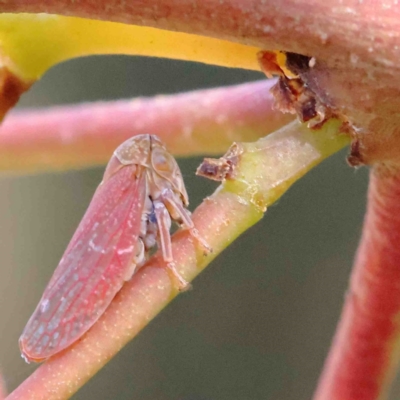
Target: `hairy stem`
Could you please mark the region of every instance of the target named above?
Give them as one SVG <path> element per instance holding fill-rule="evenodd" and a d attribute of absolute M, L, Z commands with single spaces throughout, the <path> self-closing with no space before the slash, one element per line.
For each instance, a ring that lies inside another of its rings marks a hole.
<path fill-rule="evenodd" d="M 193 216 L 194 222 L 201 235 L 213 249 L 213 253 L 205 257 L 201 247 L 186 231 L 179 231 L 173 238 L 173 252 L 178 269 L 184 278 L 190 281 L 216 256 L 244 231 L 261 219 L 266 207 L 276 201 L 289 186 L 319 162 L 348 143 L 348 138 L 337 134 L 340 123 L 331 120 L 319 131 L 311 131 L 297 122 L 292 123 L 264 139 L 251 143 L 236 144 L 235 148 L 240 148 L 240 155 L 236 158 L 234 171 L 236 179 L 228 180 L 198 207 Z M 66 399 L 74 393 L 129 341 L 164 307 L 176 296 L 177 292 L 161 259 L 157 254 L 127 283 L 115 298 L 107 311 L 84 337 L 65 351 L 53 357 L 38 369 L 18 388 L 7 398 L 11 400 L 22 399 L 26 400 L 41 399 L 54 400 Z"/>
<path fill-rule="evenodd" d="M 30 172 L 81 168 L 106 163 L 117 146 L 128 138 L 137 134 L 150 133 L 159 135 L 173 154 L 181 156 L 204 154 L 222 154 L 233 141 L 250 141 L 266 135 L 285 124 L 293 117 L 273 111 L 273 98 L 269 90 L 275 81 L 263 81 L 219 89 L 201 90 L 189 93 L 145 99 L 127 100 L 53 108 L 45 111 L 20 112 L 9 116 L 0 128 L 0 170 L 23 172 Z"/>
<path fill-rule="evenodd" d="M 400 171 L 380 167 L 372 170 L 368 199 L 368 206 L 362 235 L 340 323 L 315 396 L 314 400 L 371 400 L 384 399 L 399 363 L 400 355 L 400 270 L 399 266 L 400 254 Z"/>

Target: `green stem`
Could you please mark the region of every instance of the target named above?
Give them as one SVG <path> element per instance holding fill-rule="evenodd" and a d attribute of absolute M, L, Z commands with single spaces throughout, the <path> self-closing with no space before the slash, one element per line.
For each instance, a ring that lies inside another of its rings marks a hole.
<path fill-rule="evenodd" d="M 236 144 L 239 154 L 234 160 L 232 179 L 226 180 L 214 194 L 204 200 L 194 213 L 193 220 L 200 234 L 213 249 L 213 253 L 205 256 L 201 247 L 186 231 L 179 231 L 173 238 L 173 255 L 179 271 L 185 279 L 190 281 L 239 235 L 261 219 L 266 206 L 277 200 L 291 184 L 318 163 L 347 144 L 348 137 L 336 134 L 341 124 L 337 121 L 331 121 L 318 131 L 312 131 L 297 122 L 292 123 L 265 138 L 253 143 Z M 66 399 L 74 393 L 103 366 L 161 310 L 176 296 L 177 292 L 161 258 L 157 254 L 127 283 L 115 298 L 106 312 L 85 336 L 65 351 L 53 357 L 36 370 L 19 388 L 9 395 L 8 400 L 58 399 Z M 229 159 L 230 152 L 224 159 Z"/>

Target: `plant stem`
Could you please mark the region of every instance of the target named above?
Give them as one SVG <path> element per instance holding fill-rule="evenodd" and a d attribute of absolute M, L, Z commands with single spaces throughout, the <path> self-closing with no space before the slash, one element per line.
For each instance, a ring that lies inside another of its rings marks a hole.
<path fill-rule="evenodd" d="M 257 49 L 282 50 L 314 57 L 312 66 L 300 76 L 309 89 L 338 117 L 347 122 L 359 149 L 359 159 L 368 164 L 383 162 L 398 163 L 400 152 L 397 145 L 400 137 L 400 115 L 397 111 L 400 107 L 400 75 L 398 69 L 400 31 L 399 27 L 400 11 L 396 0 L 375 1 L 342 0 L 338 6 L 337 0 L 150 0 L 133 0 L 122 2 L 118 0 L 79 1 L 61 0 L 2 0 L 0 7 L 1 12 L 49 13 L 88 18 L 88 20 L 50 16 L 0 14 L 1 63 L 26 84 L 30 84 L 53 64 L 69 58 L 90 54 L 113 53 L 152 55 L 194 60 L 228 66 L 257 69 L 256 56 Z M 156 30 L 128 26 L 123 23 L 160 28 Z M 93 19 L 120 22 L 114 25 Z M 0 84 L 0 94 L 5 91 Z M 186 33 L 181 37 L 177 31 Z"/>
<path fill-rule="evenodd" d="M 6 397 L 6 390 L 5 383 L 3 379 L 3 377 L 4 376 L 0 375 L 0 400 L 4 400 Z"/>
<path fill-rule="evenodd" d="M 235 141 L 250 141 L 266 135 L 288 122 L 293 116 L 276 113 L 273 109 L 274 100 L 269 90 L 276 81 L 261 81 L 224 88 L 194 91 L 190 93 L 144 99 L 127 100 L 53 108 L 49 110 L 17 113 L 8 117 L 0 128 L 0 170 L 23 172 L 31 172 L 80 168 L 106 163 L 117 146 L 130 137 L 147 132 L 159 135 L 174 155 L 185 156 L 203 154 L 221 154 Z"/>
<path fill-rule="evenodd" d="M 400 173 L 398 169 L 389 169 L 385 167 L 377 167 L 372 170 L 368 198 L 368 204 L 362 237 L 357 254 L 348 292 L 337 332 L 314 398 L 316 400 L 384 400 L 399 363 L 400 323 L 400 209 Z"/>
<path fill-rule="evenodd" d="M 197 0 L 146 0 L 132 0 L 125 2 L 118 0 L 99 0 L 95 2 L 91 0 L 72 1 L 68 0 L 2 0 L 0 8 L 1 12 L 28 13 L 44 13 L 64 15 L 72 15 L 80 17 L 156 27 L 173 31 L 179 31 L 219 38 L 267 49 L 281 49 L 326 59 L 339 57 L 348 63 L 349 49 L 358 49 L 377 64 L 384 65 L 387 60 L 397 61 L 399 49 L 392 45 L 397 39 L 396 34 L 388 37 L 386 43 L 378 39 L 387 31 L 398 32 L 399 9 L 395 0 L 389 0 L 384 3 L 378 0 L 366 2 L 356 2 L 352 0 L 342 0 L 339 7 L 336 0 L 254 0 Z M 359 35 L 360 29 L 365 29 L 365 35 Z"/>
<path fill-rule="evenodd" d="M 163 57 L 196 61 L 217 65 L 248 69 L 259 70 L 256 54 L 259 48 L 222 40 L 140 26 L 55 15 L 23 14 L 0 14 L 0 34 L 2 66 L 6 66 L 15 74 L 25 81 L 33 81 L 37 79 L 50 68 L 56 64 L 69 59 L 84 56 L 100 54 L 121 54 Z"/>
<path fill-rule="evenodd" d="M 337 121 L 328 122 L 318 131 L 312 131 L 295 121 L 269 136 L 254 143 L 246 143 L 234 145 L 241 151 L 235 165 L 235 180 L 227 181 L 200 205 L 193 215 L 193 220 L 200 234 L 213 249 L 213 253 L 205 257 L 201 246 L 185 231 L 179 231 L 173 238 L 173 251 L 175 262 L 179 271 L 186 280 L 190 281 L 240 234 L 260 220 L 266 207 L 278 199 L 288 187 L 318 163 L 347 144 L 349 139 L 345 136 L 336 134 L 341 124 Z M 156 255 L 123 287 L 106 312 L 84 337 L 65 351 L 51 358 L 34 372 L 22 385 L 9 395 L 8 400 L 66 399 L 76 391 L 124 346 L 130 340 L 163 308 L 178 294 L 160 257 Z"/>

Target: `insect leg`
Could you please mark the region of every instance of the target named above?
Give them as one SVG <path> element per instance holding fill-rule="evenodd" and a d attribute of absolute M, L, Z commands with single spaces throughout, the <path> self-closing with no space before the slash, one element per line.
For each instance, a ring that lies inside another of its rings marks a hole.
<path fill-rule="evenodd" d="M 193 237 L 198 241 L 205 251 L 205 255 L 212 252 L 212 248 L 208 244 L 201 236 L 198 231 L 195 227 L 193 222 L 191 218 L 190 212 L 182 206 L 182 202 L 176 199 L 174 193 L 169 189 L 164 189 L 161 194 L 161 199 L 174 210 L 174 214 L 178 216 L 182 221 L 182 229 L 188 229 Z"/>
<path fill-rule="evenodd" d="M 178 281 L 179 283 L 179 290 L 183 291 L 189 289 L 190 285 L 180 274 L 177 270 L 173 259 L 171 239 L 170 232 L 171 223 L 171 219 L 168 210 L 162 202 L 154 202 L 154 210 L 156 217 L 157 223 L 159 230 L 159 234 L 161 249 L 163 256 L 164 261 L 167 262 L 168 267 Z"/>
<path fill-rule="evenodd" d="M 124 281 L 129 281 L 137 270 L 139 268 L 143 265 L 146 260 L 146 252 L 144 243 L 141 238 L 138 238 L 138 240 L 135 246 L 135 254 L 132 261 L 131 262 L 129 267 L 125 273 L 124 277 Z"/>

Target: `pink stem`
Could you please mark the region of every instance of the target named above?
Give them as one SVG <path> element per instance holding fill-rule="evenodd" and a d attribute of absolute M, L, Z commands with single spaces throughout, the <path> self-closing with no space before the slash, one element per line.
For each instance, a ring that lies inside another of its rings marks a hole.
<path fill-rule="evenodd" d="M 224 152 L 233 141 L 250 141 L 270 133 L 286 123 L 293 117 L 274 112 L 272 95 L 268 91 L 275 81 L 261 81 L 226 88 L 195 91 L 191 93 L 156 97 L 152 99 L 140 99 L 54 108 L 47 111 L 34 111 L 11 114 L 0 128 L 0 169 L 6 170 L 27 171 L 86 167 L 107 162 L 115 148 L 126 139 L 136 134 L 151 133 L 159 135 L 174 155 L 187 156 L 197 154 L 216 154 Z"/>
<path fill-rule="evenodd" d="M 165 264 L 159 256 L 155 256 L 126 283 L 103 315 L 83 338 L 64 351 L 56 355 L 43 364 L 15 390 L 8 396 L 6 400 L 56 400 L 67 399 L 105 364 L 130 340 L 170 301 L 177 295 L 175 279 L 171 277 Z M 238 196 L 231 193 L 220 192 L 208 197 L 197 209 L 193 215 L 194 223 L 200 234 L 213 247 L 213 253 L 205 257 L 194 240 L 187 231 L 179 231 L 173 238 L 173 249 L 175 262 L 185 279 L 191 280 L 219 253 L 244 230 L 251 224 L 255 223 L 254 213 L 247 203 L 240 202 Z"/>
<path fill-rule="evenodd" d="M 3 379 L 2 375 L 0 375 L 0 400 L 4 400 L 6 397 L 6 393 L 7 393 L 4 380 Z"/>
<path fill-rule="evenodd" d="M 34 13 L 45 12 L 54 14 L 69 15 L 142 25 L 153 26 L 164 29 L 199 34 L 221 38 L 269 49 L 282 49 L 327 59 L 340 58 L 348 64 L 351 50 L 361 50 L 377 63 L 398 59 L 398 48 L 391 45 L 397 39 L 397 35 L 387 36 L 384 42 L 377 40 L 382 34 L 382 29 L 397 33 L 400 10 L 395 1 L 385 7 L 381 0 L 372 0 L 363 2 L 352 0 L 344 0 L 339 3 L 335 0 L 214 0 L 146 0 L 133 0 L 122 2 L 118 0 L 82 0 L 78 1 L 62 0 L 2 0 L 0 7 L 0 12 L 29 12 Z M 358 35 L 361 30 L 364 34 Z"/>
<path fill-rule="evenodd" d="M 400 154 L 398 150 L 400 115 L 397 111 L 400 107 L 400 75 L 398 69 L 400 53 L 400 7 L 397 0 L 340 0 L 231 0 L 131 0 L 123 2 L 119 0 L 82 0 L 78 1 L 62 0 L 3 0 L 0 5 L 0 12 L 43 12 L 134 24 L 219 38 L 250 45 L 267 50 L 283 50 L 314 57 L 311 67 L 302 74 L 302 78 L 319 99 L 344 120 L 358 141 L 362 160 L 370 164 L 382 161 L 396 162 Z"/>
<path fill-rule="evenodd" d="M 382 167 L 372 170 L 368 201 L 368 207 L 361 241 L 356 259 L 349 290 L 340 323 L 315 396 L 314 400 L 375 400 L 384 398 L 399 363 L 400 322 L 400 174 L 398 170 L 390 170 Z"/>

